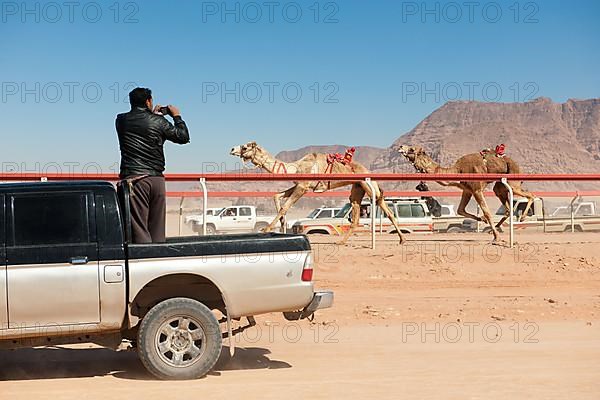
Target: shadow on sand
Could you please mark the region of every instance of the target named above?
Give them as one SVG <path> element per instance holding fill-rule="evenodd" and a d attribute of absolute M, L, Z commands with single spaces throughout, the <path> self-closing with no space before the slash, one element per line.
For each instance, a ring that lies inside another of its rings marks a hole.
<path fill-rule="evenodd" d="M 103 348 L 75 349 L 60 347 L 41 348 L 0 351 L 0 381 L 7 381 L 43 379 L 78 378 L 112 375 L 121 379 L 144 380 L 156 380 L 144 368 L 134 351 L 126 351 L 116 352 L 112 350 Z M 272 360 L 268 357 L 270 351 L 263 348 L 237 348 L 234 357 L 229 357 L 229 347 L 224 346 L 219 360 L 209 375 L 216 376 L 220 375 L 221 371 L 228 371 L 252 369 L 270 369 L 291 368 L 290 364 L 282 361 Z"/>

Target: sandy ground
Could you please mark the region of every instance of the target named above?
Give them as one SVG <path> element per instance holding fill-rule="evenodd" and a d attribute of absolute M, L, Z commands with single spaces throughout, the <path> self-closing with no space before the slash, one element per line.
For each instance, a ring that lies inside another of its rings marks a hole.
<path fill-rule="evenodd" d="M 600 399 L 600 234 L 580 233 L 574 234 L 520 234 L 515 249 L 489 245 L 485 234 L 428 235 L 410 236 L 408 245 L 398 246 L 393 236 L 383 236 L 376 249 L 371 251 L 367 237 L 356 237 L 349 246 L 338 247 L 329 236 L 312 237 L 317 262 L 315 286 L 336 291 L 335 308 L 320 311 L 313 322 L 287 322 L 278 315 L 258 316 L 258 325 L 236 338 L 237 353 L 230 360 L 227 344 L 215 371 L 204 379 L 188 382 L 159 382 L 147 375 L 133 352 L 117 352 L 90 346 L 0 351 L 0 399 L 112 399 L 185 397 L 278 399 L 283 398 L 348 399 Z"/>

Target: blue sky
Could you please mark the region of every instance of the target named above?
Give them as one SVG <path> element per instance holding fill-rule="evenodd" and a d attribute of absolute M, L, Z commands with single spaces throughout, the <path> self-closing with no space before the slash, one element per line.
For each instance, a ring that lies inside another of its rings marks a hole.
<path fill-rule="evenodd" d="M 208 2 L 187 0 L 130 2 L 112 0 L 92 2 L 13 2 L 2 2 L 0 56 L 2 92 L 3 171 L 18 163 L 20 170 L 56 169 L 56 165 L 77 170 L 93 163 L 109 173 L 119 158 L 114 122 L 115 114 L 129 110 L 125 100 L 131 82 L 153 89 L 155 102 L 177 104 L 190 128 L 193 142 L 183 147 L 167 143 L 167 172 L 199 172 L 213 167 L 206 163 L 235 163 L 228 153 L 230 147 L 254 139 L 273 152 L 315 144 L 334 144 L 386 146 L 445 102 L 456 98 L 510 102 L 545 96 L 561 102 L 569 98 L 600 98 L 600 1 L 516 1 L 480 2 L 340 1 Z"/>

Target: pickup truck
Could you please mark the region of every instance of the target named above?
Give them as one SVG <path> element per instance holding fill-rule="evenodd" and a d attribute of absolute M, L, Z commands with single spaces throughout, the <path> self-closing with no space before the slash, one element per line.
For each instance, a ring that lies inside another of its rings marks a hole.
<path fill-rule="evenodd" d="M 258 232 L 269 224 L 274 217 L 265 217 L 257 216 L 256 207 L 243 204 L 242 206 L 232 206 L 218 209 L 212 213 L 207 213 L 207 224 L 206 231 L 207 235 L 212 235 L 220 233 Z M 185 220 L 192 225 L 193 232 L 202 233 L 203 215 L 190 215 Z"/>
<path fill-rule="evenodd" d="M 564 216 L 546 216 L 542 198 L 536 198 L 529 210 L 527 218 L 522 223 L 519 220 L 525 209 L 527 202 L 526 198 L 513 201 L 514 224 L 514 228 L 519 231 L 544 232 L 560 232 L 571 231 L 571 218 Z M 600 215 L 576 215 L 573 220 L 573 230 L 577 232 L 590 231 L 600 231 Z M 465 230 L 474 230 L 477 226 L 477 222 L 470 219 L 464 219 Z M 501 205 L 494 216 L 494 221 L 499 221 L 505 213 L 504 207 Z M 502 228 L 508 228 L 509 224 L 508 220 L 502 224 Z M 485 232 L 489 231 L 489 227 L 486 226 L 483 230 Z"/>
<path fill-rule="evenodd" d="M 426 232 L 432 232 L 432 218 L 425 202 L 421 199 L 393 198 L 387 198 L 386 202 L 389 208 L 393 211 L 399 225 L 403 233 Z M 350 227 L 351 209 L 350 203 L 346 203 L 334 218 L 328 218 L 309 220 L 301 220 L 295 223 L 292 227 L 293 233 L 341 235 L 345 233 Z M 371 223 L 370 213 L 371 203 L 365 200 L 361 205 L 361 214 L 356 232 L 364 231 L 368 231 Z M 394 233 L 395 229 L 389 220 L 384 216 L 379 207 L 377 207 L 376 214 L 376 232 L 383 232 Z"/>
<path fill-rule="evenodd" d="M 220 356 L 223 338 L 227 337 L 232 351 L 232 321 L 245 317 L 251 327 L 256 314 L 282 311 L 287 319 L 296 320 L 309 317 L 318 309 L 332 306 L 333 292 L 314 292 L 312 280 L 313 262 L 310 245 L 305 236 L 287 234 L 242 234 L 238 235 L 168 238 L 166 243 L 134 244 L 129 242 L 130 233 L 129 200 L 127 188 L 117 194 L 113 185 L 107 182 L 38 182 L 0 185 L 0 294 L 0 348 L 6 349 L 87 342 L 117 348 L 126 340 L 136 349 L 142 362 L 149 372 L 161 379 L 194 379 L 209 373 Z"/>

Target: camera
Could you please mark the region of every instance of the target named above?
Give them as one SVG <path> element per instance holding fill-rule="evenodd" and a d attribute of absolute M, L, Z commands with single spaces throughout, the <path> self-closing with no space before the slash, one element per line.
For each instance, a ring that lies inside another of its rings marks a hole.
<path fill-rule="evenodd" d="M 165 116 L 170 114 L 168 106 L 163 106 L 165 107 L 160 107 L 159 110 L 160 113 Z"/>

